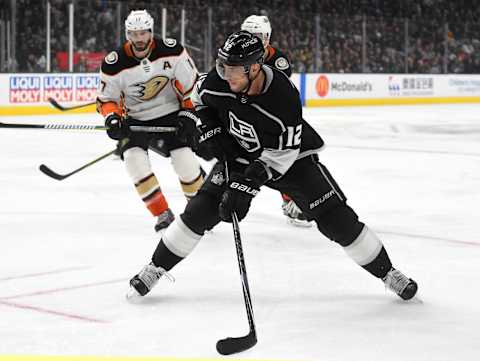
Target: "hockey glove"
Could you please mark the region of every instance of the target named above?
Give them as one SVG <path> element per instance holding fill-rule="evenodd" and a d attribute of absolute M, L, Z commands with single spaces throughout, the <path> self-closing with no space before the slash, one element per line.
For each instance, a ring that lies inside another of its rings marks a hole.
<path fill-rule="evenodd" d="M 247 214 L 253 197 L 257 195 L 259 191 L 259 187 L 258 182 L 239 173 L 233 173 L 230 177 L 227 190 L 223 193 L 219 208 L 219 215 L 222 220 L 226 222 L 232 222 L 232 212 L 235 212 L 239 221 L 241 221 Z"/>
<path fill-rule="evenodd" d="M 199 130 L 197 129 L 197 125 L 200 121 L 200 119 L 193 111 L 187 110 L 181 110 L 177 116 L 178 121 L 177 126 L 176 135 L 179 140 L 184 142 L 188 144 L 191 148 L 195 148 L 197 144 L 197 140 L 199 135 Z"/>
<path fill-rule="evenodd" d="M 115 140 L 119 140 L 128 136 L 128 126 L 119 114 L 115 113 L 111 113 L 106 116 L 105 121 L 105 125 L 107 134 L 110 138 Z"/>
<path fill-rule="evenodd" d="M 228 134 L 222 126 L 218 125 L 210 125 L 200 125 L 198 128 L 200 132 L 200 135 L 198 139 L 198 145 L 196 150 L 196 154 L 205 159 L 208 160 L 215 158 L 219 160 L 226 159 L 233 159 L 237 157 L 238 153 L 237 151 L 239 146 L 233 137 Z"/>

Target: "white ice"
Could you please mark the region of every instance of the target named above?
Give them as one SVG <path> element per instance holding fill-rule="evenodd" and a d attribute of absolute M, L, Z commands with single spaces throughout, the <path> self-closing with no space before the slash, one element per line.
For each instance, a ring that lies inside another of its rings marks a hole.
<path fill-rule="evenodd" d="M 340 247 L 324 238 L 315 228 L 299 229 L 287 224 L 282 213 L 280 195 L 264 187 L 256 199 L 246 220 L 240 223 L 259 341 L 256 346 L 234 358 L 333 361 L 453 360 L 472 361 L 480 359 L 480 105 L 441 105 L 431 106 L 305 109 L 304 114 L 328 144 L 319 156 L 337 180 L 357 213 L 382 239 L 395 266 L 417 281 L 423 303 L 405 302 L 385 289 L 384 285 L 350 260 Z M 153 231 L 154 221 L 139 199 L 119 160 L 107 159 L 61 182 L 48 178 L 37 170 L 41 162 L 65 174 L 115 147 L 103 132 L 0 129 L 0 354 L 33 355 L 161 356 L 219 358 L 214 345 L 219 338 L 245 335 L 248 330 L 231 226 L 223 223 L 205 237 L 191 255 L 171 271 L 177 282 L 163 281 L 139 303 L 130 304 L 125 299 L 129 279 L 148 262 L 160 238 Z M 181 213 L 186 203 L 168 160 L 153 154 L 153 165 L 163 190 L 177 215 Z M 2 117 L 3 122 L 99 123 L 97 116 L 89 114 L 62 116 Z"/>

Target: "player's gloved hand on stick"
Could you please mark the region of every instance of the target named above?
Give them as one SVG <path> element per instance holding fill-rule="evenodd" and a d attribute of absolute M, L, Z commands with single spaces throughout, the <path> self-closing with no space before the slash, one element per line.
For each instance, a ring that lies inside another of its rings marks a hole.
<path fill-rule="evenodd" d="M 200 121 L 199 117 L 192 111 L 188 110 L 181 110 L 177 116 L 178 123 L 177 124 L 176 136 L 182 141 L 188 143 L 193 149 L 197 144 L 199 134 L 199 130 L 197 129 L 197 125 Z"/>
<path fill-rule="evenodd" d="M 125 121 L 119 114 L 115 113 L 109 113 L 105 118 L 105 125 L 107 134 L 110 138 L 115 140 L 119 140 L 128 136 L 128 126 Z"/>
<path fill-rule="evenodd" d="M 224 159 L 233 159 L 239 155 L 236 152 L 238 144 L 225 130 L 222 126 L 215 124 L 203 124 L 197 127 L 200 133 L 198 140 L 198 146 L 194 153 L 207 160 L 215 158 L 219 160 Z"/>
<path fill-rule="evenodd" d="M 259 183 L 253 179 L 247 177 L 243 174 L 237 173 L 232 173 L 226 190 L 223 194 L 219 207 L 219 214 L 221 219 L 226 222 L 232 222 L 232 212 L 235 212 L 240 222 L 247 214 L 253 197 L 257 195 L 259 191 Z"/>

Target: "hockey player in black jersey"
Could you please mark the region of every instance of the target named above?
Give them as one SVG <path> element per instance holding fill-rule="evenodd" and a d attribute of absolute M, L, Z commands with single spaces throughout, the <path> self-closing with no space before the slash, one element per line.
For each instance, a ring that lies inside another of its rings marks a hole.
<path fill-rule="evenodd" d="M 151 262 L 130 280 L 129 297 L 147 294 L 162 276 L 169 276 L 168 271 L 190 254 L 206 231 L 222 221 L 230 222 L 234 211 L 240 221 L 247 215 L 250 205 L 262 186 L 266 186 L 288 194 L 292 197 L 308 218 L 316 223 L 320 232 L 343 248 L 349 257 L 371 274 L 384 282 L 386 286 L 404 300 L 413 298 L 417 291 L 417 283 L 393 267 L 385 248 L 376 234 L 360 221 L 354 210 L 348 205 L 344 194 L 325 166 L 319 162 L 317 152 L 323 145 L 322 139 L 302 117 L 302 107 L 297 90 L 284 73 L 263 65 L 263 47 L 259 38 L 245 31 L 241 31 L 230 35 L 218 52 L 216 68 L 208 73 L 195 87 L 192 98 L 196 111 L 192 116 L 196 121 L 184 119 L 182 129 L 189 134 L 200 128 L 200 143 L 221 159 L 213 168 L 202 187 L 187 205 L 183 213 L 167 228 L 154 253 Z M 228 165 L 228 178 L 224 165 Z"/>
<path fill-rule="evenodd" d="M 270 45 L 271 27 L 268 17 L 263 15 L 251 15 L 245 19 L 241 26 L 241 30 L 247 31 L 261 38 L 264 47 L 263 64 L 273 67 L 281 71 L 290 77 L 292 73 L 291 65 L 287 56 L 280 50 Z M 282 209 L 285 216 L 286 216 L 289 224 L 300 227 L 311 227 L 311 222 L 308 221 L 301 210 L 291 198 L 291 197 L 284 193 L 280 193 L 283 201 Z"/>
<path fill-rule="evenodd" d="M 285 54 L 278 49 L 273 47 L 270 43 L 270 39 L 272 32 L 271 24 L 267 16 L 263 15 L 249 15 L 244 21 L 241 26 L 241 30 L 247 31 L 259 37 L 260 38 L 265 49 L 263 59 L 264 64 L 275 68 L 283 72 L 290 78 L 292 71 L 289 59 Z M 282 207 L 283 212 L 290 224 L 301 227 L 310 227 L 312 223 L 307 221 L 305 216 L 301 210 L 291 198 L 291 197 L 284 193 L 281 194 L 283 200 Z"/>

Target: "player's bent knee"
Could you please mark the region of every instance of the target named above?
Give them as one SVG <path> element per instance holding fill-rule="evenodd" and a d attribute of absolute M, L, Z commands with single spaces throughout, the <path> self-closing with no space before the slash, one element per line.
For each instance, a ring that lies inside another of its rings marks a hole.
<path fill-rule="evenodd" d="M 195 233 L 203 235 L 205 231 L 213 228 L 220 220 L 218 210 L 219 199 L 215 195 L 210 192 L 200 191 L 197 195 L 190 200 L 187 205 L 184 212 L 180 215 L 185 225 Z"/>
<path fill-rule="evenodd" d="M 344 204 L 336 207 L 323 214 L 316 219 L 318 229 L 328 238 L 344 247 L 348 246 L 359 236 L 364 226 L 364 224 L 358 220 L 357 214 L 348 206 Z"/>
<path fill-rule="evenodd" d="M 126 169 L 131 178 L 135 182 L 137 182 L 144 178 L 152 173 L 151 164 L 149 160 L 148 153 L 143 149 L 139 147 L 134 147 L 126 150 L 123 155 Z"/>
<path fill-rule="evenodd" d="M 173 150 L 172 150 L 170 155 L 171 157 L 171 162 L 175 172 L 176 172 L 182 182 L 190 182 L 194 180 L 199 177 L 200 173 L 200 166 L 198 161 L 193 152 L 190 148 L 185 147 Z"/>

